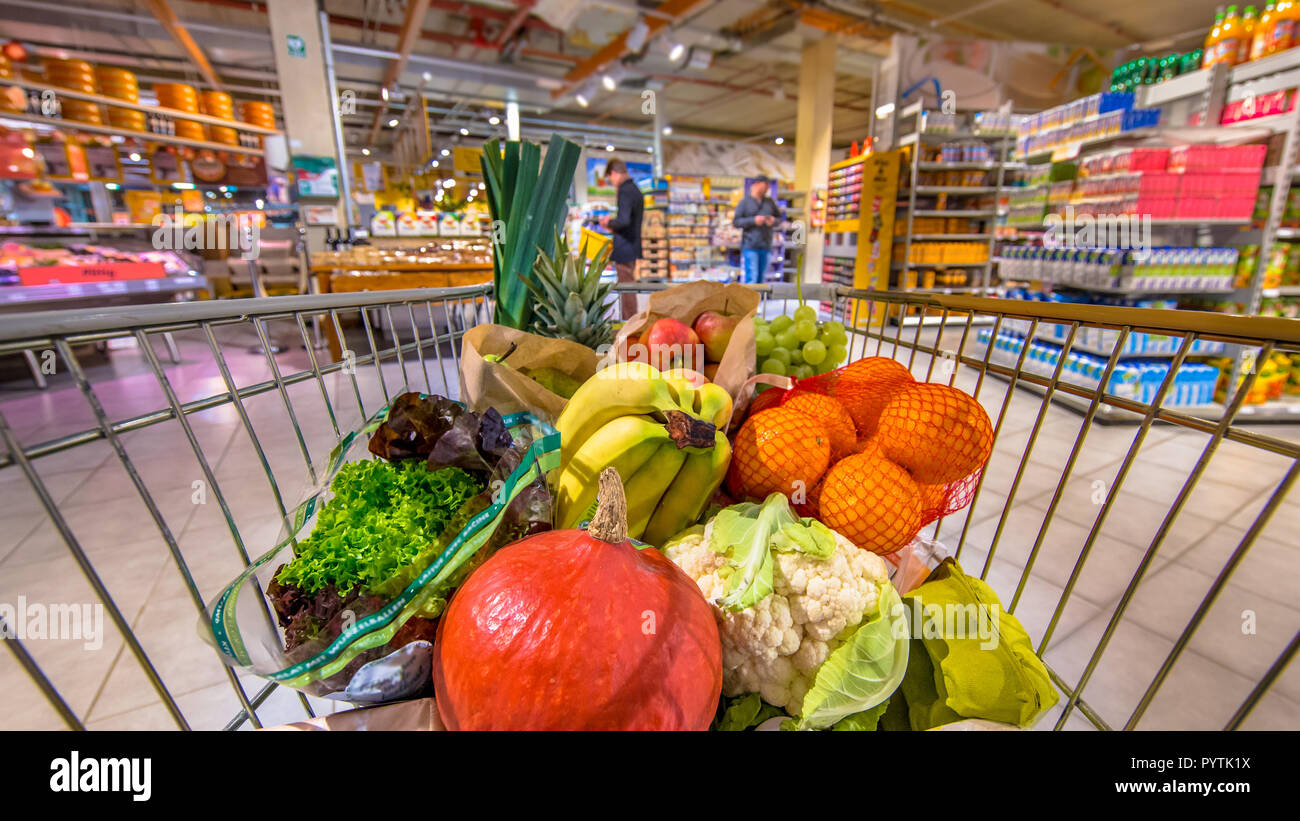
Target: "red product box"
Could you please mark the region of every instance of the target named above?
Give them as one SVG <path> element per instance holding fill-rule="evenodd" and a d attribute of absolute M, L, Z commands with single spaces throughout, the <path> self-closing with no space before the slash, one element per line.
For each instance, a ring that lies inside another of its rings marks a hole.
<path fill-rule="evenodd" d="M 1136 201 L 1133 213 L 1144 216 L 1149 216 L 1153 219 L 1167 219 L 1175 216 L 1177 200 L 1174 196 L 1152 196 L 1142 195 Z"/>
<path fill-rule="evenodd" d="M 1139 192 L 1141 196 L 1173 196 L 1178 194 L 1181 190 L 1185 190 L 1182 186 L 1183 175 L 1164 172 L 1144 172 L 1141 176 L 1139 182 Z"/>
<path fill-rule="evenodd" d="M 1207 219 L 1217 217 L 1218 199 L 1214 197 L 1182 196 L 1177 202 L 1174 214 L 1174 218 L 1185 219 Z"/>
<path fill-rule="evenodd" d="M 104 263 L 100 264 L 79 266 L 75 265 L 30 267 L 18 269 L 19 280 L 23 286 L 68 283 L 104 282 L 161 278 L 166 276 L 165 267 L 160 263 Z"/>
<path fill-rule="evenodd" d="M 1128 171 L 1155 171 L 1162 172 L 1167 169 L 1169 162 L 1170 150 L 1166 148 L 1134 148 L 1129 156 Z"/>
<path fill-rule="evenodd" d="M 1217 199 L 1217 210 L 1216 217 L 1224 219 L 1248 219 L 1252 216 L 1254 209 L 1254 197 L 1228 196 Z"/>

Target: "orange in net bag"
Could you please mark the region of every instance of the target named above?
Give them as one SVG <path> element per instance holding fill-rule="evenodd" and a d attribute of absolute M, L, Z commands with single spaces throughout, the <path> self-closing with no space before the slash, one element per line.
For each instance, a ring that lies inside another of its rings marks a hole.
<path fill-rule="evenodd" d="M 821 478 L 830 462 L 830 437 L 824 425 L 817 419 L 799 411 L 777 406 L 749 416 L 736 435 L 732 448 L 732 457 L 726 484 L 733 497 L 762 500 L 775 491 L 789 495 L 809 493 Z"/>
<path fill-rule="evenodd" d="M 881 555 L 892 553 L 911 542 L 924 524 L 922 496 L 917 484 L 903 468 L 885 458 L 867 453 L 858 453 L 842 459 L 830 469 L 818 489 L 817 502 L 818 517 L 824 524 L 848 538 L 861 548 Z"/>
<path fill-rule="evenodd" d="M 917 383 L 903 365 L 884 357 L 868 357 L 823 375 L 797 381 L 790 391 L 766 390 L 752 407 L 789 407 L 792 403 L 803 411 L 827 405 L 800 398 L 814 393 L 831 397 L 848 411 L 858 432 L 850 452 L 887 461 L 902 469 L 914 483 L 920 507 L 919 527 L 968 507 L 992 448 L 992 426 L 984 407 L 962 391 L 937 383 Z M 853 514 L 866 520 L 891 515 L 865 507 L 855 511 L 824 511 L 820 503 L 835 467 L 846 459 L 841 442 L 835 442 L 831 468 L 805 503 L 799 507 L 802 514 L 811 515 L 838 530 L 825 516 L 840 517 L 840 523 L 851 530 L 862 531 L 864 526 L 850 524 L 846 518 Z M 891 529 L 900 533 L 910 529 L 910 517 L 899 514 L 906 527 L 896 526 Z M 837 478 L 841 490 L 847 474 L 840 473 Z M 873 544 L 882 545 L 888 540 L 873 539 Z"/>

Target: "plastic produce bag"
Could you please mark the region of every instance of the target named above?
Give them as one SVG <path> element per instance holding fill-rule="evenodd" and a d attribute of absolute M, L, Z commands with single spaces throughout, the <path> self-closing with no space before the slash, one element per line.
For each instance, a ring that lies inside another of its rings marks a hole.
<path fill-rule="evenodd" d="M 227 664 L 313 695 L 361 704 L 378 704 L 424 695 L 431 685 L 431 651 L 437 619 L 453 589 L 497 547 L 550 526 L 551 502 L 544 476 L 560 462 L 560 434 L 530 414 L 472 414 L 451 400 L 407 392 L 344 437 L 317 474 L 323 478 L 289 514 L 292 532 L 282 531 L 277 543 L 227 586 L 207 607 L 199 631 Z M 396 558 L 373 550 L 382 533 L 414 533 L 415 552 Z M 432 515 L 409 521 L 382 522 L 401 514 L 412 498 L 444 518 L 438 535 L 422 540 Z M 369 517 L 333 530 L 342 499 Z M 353 574 L 359 581 L 325 584 L 318 576 Z M 411 495 L 398 500 L 394 489 L 407 489 Z M 318 524 L 328 537 L 311 538 Z"/>

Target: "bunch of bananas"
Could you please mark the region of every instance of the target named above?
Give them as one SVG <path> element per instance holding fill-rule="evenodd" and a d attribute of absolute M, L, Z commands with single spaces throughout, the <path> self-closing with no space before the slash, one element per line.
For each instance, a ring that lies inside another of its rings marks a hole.
<path fill-rule="evenodd" d="M 724 432 L 732 411 L 731 396 L 712 382 L 694 388 L 688 380 L 667 376 L 645 363 L 620 363 L 596 374 L 576 391 L 557 420 L 562 446 L 561 468 L 555 472 L 556 528 L 573 528 L 587 518 L 595 502 L 600 472 L 606 467 L 615 467 L 623 479 L 628 507 L 628 536 L 659 546 L 698 519 L 727 472 L 732 450 Z"/>

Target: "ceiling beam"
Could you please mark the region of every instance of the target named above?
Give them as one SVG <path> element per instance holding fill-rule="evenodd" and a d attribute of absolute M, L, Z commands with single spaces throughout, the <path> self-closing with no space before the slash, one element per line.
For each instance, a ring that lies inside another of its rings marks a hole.
<path fill-rule="evenodd" d="M 391 61 L 385 73 L 381 89 L 394 89 L 397 81 L 408 62 L 411 52 L 422 31 L 423 22 L 429 7 L 430 0 L 409 0 L 399 37 L 396 58 Z M 372 145 L 377 136 L 380 124 L 387 110 L 387 99 L 384 105 L 377 109 L 372 123 L 369 139 Z"/>
<path fill-rule="evenodd" d="M 630 27 L 616 36 L 595 53 L 582 61 L 565 75 L 561 87 L 552 92 L 552 98 L 558 98 L 570 92 L 590 77 L 629 53 L 627 42 Z M 648 29 L 646 40 L 647 43 L 660 31 L 669 26 L 670 22 L 686 15 L 700 6 L 705 4 L 708 0 L 666 0 L 655 7 L 653 15 L 646 15 L 644 22 Z"/>
<path fill-rule="evenodd" d="M 221 90 L 221 84 L 208 59 L 175 14 L 167 0 L 147 0 L 147 5 L 157 20 L 194 63 L 203 77 L 214 89 Z"/>

